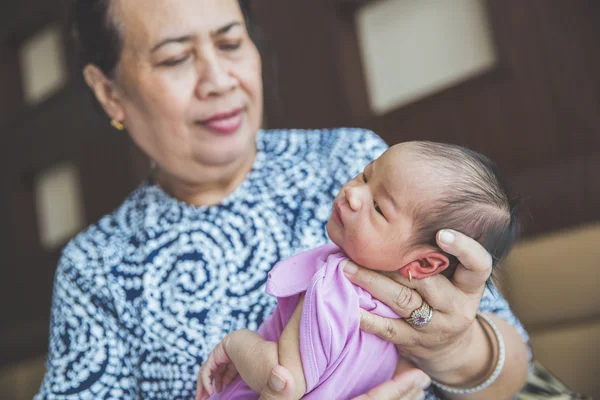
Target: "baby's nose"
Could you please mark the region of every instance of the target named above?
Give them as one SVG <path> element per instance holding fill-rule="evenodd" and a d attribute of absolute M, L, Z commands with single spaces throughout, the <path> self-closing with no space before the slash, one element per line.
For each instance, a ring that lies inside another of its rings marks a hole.
<path fill-rule="evenodd" d="M 345 196 L 348 202 L 350 209 L 356 212 L 360 210 L 361 206 L 360 196 L 358 192 L 358 189 L 353 187 L 346 187 L 345 190 Z"/>

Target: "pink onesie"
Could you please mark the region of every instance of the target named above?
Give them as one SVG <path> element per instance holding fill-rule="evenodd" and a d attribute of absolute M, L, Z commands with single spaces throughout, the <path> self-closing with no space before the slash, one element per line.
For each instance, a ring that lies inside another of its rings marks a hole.
<path fill-rule="evenodd" d="M 301 357 L 307 389 L 306 399 L 348 399 L 359 395 L 388 380 L 393 376 L 399 355 L 394 346 L 376 336 L 360 330 L 360 308 L 385 317 L 399 318 L 392 310 L 359 287 L 352 284 L 343 274 L 341 262 L 348 259 L 336 245 L 325 245 L 291 257 L 280 262 L 271 270 L 266 286 L 266 292 L 278 298 L 278 303 L 273 313 L 258 329 L 258 333 L 268 341 L 278 341 L 297 304 L 301 293 L 306 292 L 300 323 L 299 333 Z M 220 393 L 213 395 L 210 399 L 256 399 L 260 396 L 252 391 L 239 376 Z"/>

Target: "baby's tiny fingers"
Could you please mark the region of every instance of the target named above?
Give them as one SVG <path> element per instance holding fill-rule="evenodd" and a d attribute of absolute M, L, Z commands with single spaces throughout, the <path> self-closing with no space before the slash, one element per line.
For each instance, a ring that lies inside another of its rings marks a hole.
<path fill-rule="evenodd" d="M 201 385 L 200 381 L 198 380 L 196 388 L 196 393 L 195 400 L 203 400 L 204 396 L 203 392 L 203 388 Z"/>
<path fill-rule="evenodd" d="M 232 363 L 227 366 L 223 380 L 224 385 L 229 385 L 235 378 L 238 374 L 238 372 L 233 363 Z"/>
<path fill-rule="evenodd" d="M 210 375 L 206 373 L 204 373 L 201 377 L 203 386 L 208 395 L 212 395 L 213 394 L 212 381 Z"/>
<path fill-rule="evenodd" d="M 195 400 L 201 400 L 208 399 L 210 395 L 205 390 L 201 382 L 199 381 L 198 380 L 196 395 Z"/>
<path fill-rule="evenodd" d="M 225 384 L 224 380 L 226 372 L 227 365 L 223 365 L 219 370 L 215 376 L 215 384 L 217 392 L 221 392 Z"/>
<path fill-rule="evenodd" d="M 204 400 L 209 398 L 210 395 L 203 389 L 201 391 L 201 395 L 200 399 Z"/>

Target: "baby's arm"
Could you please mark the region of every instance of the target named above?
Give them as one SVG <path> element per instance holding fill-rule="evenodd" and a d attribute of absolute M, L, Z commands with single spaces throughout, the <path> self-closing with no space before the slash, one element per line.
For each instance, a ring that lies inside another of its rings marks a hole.
<path fill-rule="evenodd" d="M 294 399 L 300 399 L 306 392 L 306 382 L 300 354 L 300 340 L 299 336 L 300 324 L 300 319 L 304 302 L 304 294 L 302 294 L 298 303 L 289 321 L 285 327 L 279 340 L 278 348 L 279 364 L 289 370 L 293 377 L 295 384 Z"/>
<path fill-rule="evenodd" d="M 247 330 L 241 330 L 235 331 L 225 337 L 221 343 L 211 352 L 205 364 L 201 367 L 198 380 L 197 400 L 203 398 L 205 394 L 209 395 L 213 393 L 211 381 L 215 380 L 217 391 L 221 390 L 223 384 L 229 384 L 235 376 L 237 370 L 246 384 L 257 393 L 261 392 L 266 385 L 273 368 L 280 364 L 292 373 L 295 383 L 294 399 L 299 399 L 305 394 L 306 384 L 300 356 L 299 337 L 299 327 L 303 301 L 302 296 L 290 320 L 284 329 L 280 338 L 279 343 L 266 341 L 255 332 Z"/>

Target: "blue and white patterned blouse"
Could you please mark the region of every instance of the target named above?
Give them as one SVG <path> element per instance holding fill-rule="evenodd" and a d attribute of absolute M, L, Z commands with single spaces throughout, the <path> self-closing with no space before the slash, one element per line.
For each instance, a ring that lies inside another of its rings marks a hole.
<path fill-rule="evenodd" d="M 278 260 L 328 242 L 325 226 L 329 216 L 332 200 L 342 185 L 361 171 L 365 165 L 383 152 L 388 146 L 372 132 L 355 128 L 317 131 L 284 130 L 259 132 L 257 139 L 258 153 L 251 172 L 239 188 L 219 205 L 207 207 L 190 206 L 171 197 L 151 182 L 146 182 L 115 211 L 77 236 L 65 248 L 56 273 L 52 308 L 48 368 L 37 399 L 189 399 L 194 397 L 198 369 L 207 355 L 226 333 L 239 328 L 256 329 L 271 312 L 276 300 L 265 294 L 264 288 L 268 272 Z M 481 305 L 482 309 L 498 313 L 525 333 L 501 296 L 487 290 Z"/>

